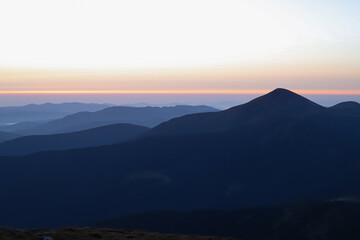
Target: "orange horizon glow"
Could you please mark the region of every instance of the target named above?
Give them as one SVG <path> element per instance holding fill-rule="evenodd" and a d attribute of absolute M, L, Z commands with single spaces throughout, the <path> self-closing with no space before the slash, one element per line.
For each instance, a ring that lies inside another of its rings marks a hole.
<path fill-rule="evenodd" d="M 260 94 L 266 94 L 274 89 L 258 89 L 236 90 L 224 90 L 0 90 L 0 95 L 64 95 L 70 94 L 88 95 L 107 94 L 111 95 L 122 94 L 182 94 L 201 94 L 228 95 L 245 94 L 243 95 Z M 305 95 L 360 95 L 360 90 L 320 90 L 310 89 L 308 90 L 291 90 L 294 92 Z"/>

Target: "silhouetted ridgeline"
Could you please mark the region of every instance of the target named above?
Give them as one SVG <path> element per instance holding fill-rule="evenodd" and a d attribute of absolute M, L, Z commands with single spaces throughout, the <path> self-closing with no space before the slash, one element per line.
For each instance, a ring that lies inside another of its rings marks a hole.
<path fill-rule="evenodd" d="M 360 166 L 359 157 L 360 135 L 360 115 L 344 113 L 338 109 L 322 107 L 302 97 L 284 89 L 278 89 L 270 93 L 243 105 L 215 113 L 194 114 L 174 119 L 155 127 L 138 140 L 109 146 L 54 152 L 44 152 L 22 157 L 0 159 L 0 188 L 6 197 L 0 198 L 0 225 L 18 227 L 50 227 L 80 225 L 125 214 L 164 209 L 182 210 L 187 209 L 215 209 L 288 204 L 302 200 L 326 200 L 346 196 L 360 196 Z"/>
<path fill-rule="evenodd" d="M 268 126 L 279 128 L 289 127 L 286 125 L 293 124 L 303 117 L 315 115 L 325 112 L 330 114 L 331 110 L 321 106 L 299 95 L 284 89 L 278 89 L 266 95 L 257 98 L 245 104 L 233 107 L 227 110 L 215 113 L 195 114 L 173 119 L 158 126 L 148 133 L 148 135 L 162 135 L 185 134 L 203 133 L 227 131 L 245 130 L 247 126 L 254 126 L 262 128 Z M 266 133 L 268 132 L 261 132 L 261 134 Z"/>
<path fill-rule="evenodd" d="M 96 112 L 80 112 L 35 127 L 18 132 L 24 135 L 35 135 L 65 133 L 84 130 L 102 126 L 120 123 L 128 123 L 143 126 L 152 127 L 170 119 L 188 114 L 202 112 L 214 112 L 219 110 L 206 106 L 193 106 L 180 105 L 172 107 L 127 107 L 119 106 L 107 108 Z"/>
<path fill-rule="evenodd" d="M 0 131 L 0 143 L 8 140 L 14 139 L 20 137 L 21 137 L 21 135 L 13 133 Z"/>
<path fill-rule="evenodd" d="M 77 132 L 49 135 L 41 135 L 27 136 L 0 143 L 0 156 L 17 156 L 29 154 L 43 151 L 60 150 L 106 145 L 123 142 L 127 140 L 131 140 L 149 130 L 149 128 L 130 124 L 121 123 L 119 124 L 111 125 Z"/>
<path fill-rule="evenodd" d="M 340 103 L 330 108 L 336 111 L 340 114 L 345 114 L 357 116 L 360 116 L 360 104 L 356 102 L 342 102 L 344 103 Z"/>
<path fill-rule="evenodd" d="M 0 107 L 0 130 L 6 131 L 9 129 L 11 130 L 12 128 L 8 126 L 2 126 L 5 124 L 10 123 L 14 123 L 30 121 L 41 121 L 54 119 L 64 117 L 64 116 L 82 111 L 97 111 L 101 110 L 110 106 L 109 104 L 100 104 L 80 103 L 75 102 L 71 103 L 64 103 L 58 104 L 48 103 L 36 105 L 37 104 L 31 104 L 24 106 L 4 107 Z"/>

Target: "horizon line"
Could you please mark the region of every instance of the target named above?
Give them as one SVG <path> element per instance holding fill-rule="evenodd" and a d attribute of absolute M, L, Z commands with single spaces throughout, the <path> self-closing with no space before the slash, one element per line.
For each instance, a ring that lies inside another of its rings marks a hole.
<path fill-rule="evenodd" d="M 235 90 L 225 89 L 219 90 L 0 90 L 0 95 L 61 95 L 70 95 L 74 94 L 85 95 L 103 95 L 132 94 L 165 94 L 163 95 L 172 94 L 197 94 L 204 95 L 202 94 L 217 95 L 234 95 L 241 94 L 248 95 L 261 94 L 265 94 L 270 92 L 275 89 L 239 89 Z M 298 94 L 311 95 L 360 95 L 360 90 L 344 90 L 324 89 L 320 90 L 310 89 L 301 89 L 297 90 L 289 90 Z"/>

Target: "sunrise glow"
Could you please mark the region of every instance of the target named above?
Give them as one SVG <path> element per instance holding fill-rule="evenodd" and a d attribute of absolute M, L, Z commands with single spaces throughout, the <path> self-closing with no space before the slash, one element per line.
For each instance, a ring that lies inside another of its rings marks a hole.
<path fill-rule="evenodd" d="M 326 95 L 360 95 L 360 33 L 359 16 L 360 3 L 348 0 L 318 1 L 253 0 L 249 1 L 225 0 L 187 0 L 177 1 L 157 0 L 153 1 L 139 0 L 130 1 L 114 0 L 68 0 L 58 1 L 36 0 L 0 1 L 0 95 L 40 94 L 68 95 L 73 94 L 87 95 L 106 94 L 110 95 L 149 94 L 169 95 L 174 94 L 218 94 L 262 94 L 279 87 L 289 89 L 301 94 Z"/>
<path fill-rule="evenodd" d="M 239 94 L 251 94 L 249 95 L 265 94 L 272 90 L 269 89 L 265 90 L 245 90 L 240 90 L 109 90 L 105 91 L 83 90 L 41 90 L 35 91 L 31 90 L 29 91 L 25 90 L 21 91 L 17 90 L 13 91 L 0 91 L 0 94 L 61 94 L 115 94 L 172 94 L 215 94 L 224 95 L 228 94 L 232 95 Z M 360 95 L 360 90 L 295 90 L 293 91 L 299 94 L 310 95 Z"/>

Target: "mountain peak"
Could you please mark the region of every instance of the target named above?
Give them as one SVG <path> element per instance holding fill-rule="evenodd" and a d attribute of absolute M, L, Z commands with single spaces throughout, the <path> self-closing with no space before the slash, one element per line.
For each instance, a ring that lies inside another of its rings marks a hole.
<path fill-rule="evenodd" d="M 296 93 L 286 89 L 282 88 L 276 88 L 276 89 L 272 91 L 265 95 L 264 96 L 280 98 L 284 98 L 284 100 L 291 98 L 296 98 L 300 100 L 300 99 L 305 100 L 309 100 L 297 94 Z"/>
<path fill-rule="evenodd" d="M 269 93 L 280 94 L 295 94 L 295 93 L 287 89 L 283 88 L 277 88 L 275 89 Z"/>
<path fill-rule="evenodd" d="M 295 113 L 302 113 L 322 109 L 323 107 L 315 103 L 304 97 L 289 90 L 281 88 L 278 88 L 268 93 L 249 102 L 249 104 L 253 106 L 257 106 L 268 109 L 274 110 L 285 111 Z"/>
<path fill-rule="evenodd" d="M 318 112 L 326 109 L 325 108 L 297 94 L 285 89 L 279 88 L 267 94 L 259 97 L 247 103 L 233 107 L 223 111 L 212 113 L 202 113 L 180 117 L 163 123 L 149 131 L 149 135 L 158 135 L 160 134 L 171 135 L 191 133 L 216 132 L 232 129 L 245 129 L 255 123 L 261 122 L 261 127 L 265 126 L 276 125 L 280 121 L 288 121 L 297 117 Z"/>

